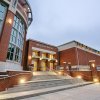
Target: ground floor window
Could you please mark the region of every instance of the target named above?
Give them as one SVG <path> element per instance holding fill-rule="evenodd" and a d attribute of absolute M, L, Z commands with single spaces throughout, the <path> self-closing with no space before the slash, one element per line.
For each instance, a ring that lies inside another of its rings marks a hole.
<path fill-rule="evenodd" d="M 19 49 L 21 48 L 19 48 L 14 45 L 10 43 L 9 46 L 7 56 L 7 60 L 15 61 L 21 63 L 22 55 L 22 51 Z"/>

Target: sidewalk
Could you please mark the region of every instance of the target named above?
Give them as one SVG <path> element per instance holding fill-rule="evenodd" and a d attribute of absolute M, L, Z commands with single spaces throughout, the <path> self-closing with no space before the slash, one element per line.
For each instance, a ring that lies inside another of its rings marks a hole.
<path fill-rule="evenodd" d="M 65 90 L 79 87 L 87 85 L 94 84 L 91 82 L 83 82 L 85 83 L 80 83 L 72 85 L 67 85 L 54 87 L 42 89 L 35 90 L 29 91 L 18 92 L 14 93 L 4 94 L 0 93 L 0 100 L 13 100 L 17 99 L 15 100 L 23 99 L 31 97 L 39 96 L 40 95 L 52 93 Z"/>

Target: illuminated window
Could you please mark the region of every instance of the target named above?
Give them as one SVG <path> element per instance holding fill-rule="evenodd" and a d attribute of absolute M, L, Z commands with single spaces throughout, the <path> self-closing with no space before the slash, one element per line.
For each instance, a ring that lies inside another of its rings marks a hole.
<path fill-rule="evenodd" d="M 50 53 L 50 59 L 53 59 L 54 58 L 52 53 L 51 55 Z"/>
<path fill-rule="evenodd" d="M 8 49 L 7 60 L 10 60 L 21 63 L 22 55 L 24 40 L 24 35 L 25 31 L 24 24 L 21 19 L 15 16 L 14 19 L 13 26 L 10 39 L 10 44 Z M 14 52 L 12 53 L 10 49 L 13 45 L 14 49 Z"/>

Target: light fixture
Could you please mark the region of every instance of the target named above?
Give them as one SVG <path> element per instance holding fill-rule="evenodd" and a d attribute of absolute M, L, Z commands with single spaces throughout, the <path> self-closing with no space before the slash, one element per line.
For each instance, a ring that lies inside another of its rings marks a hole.
<path fill-rule="evenodd" d="M 98 78 L 94 78 L 93 81 L 95 83 L 99 83 L 99 79 Z"/>
<path fill-rule="evenodd" d="M 62 62 L 65 63 L 67 62 Z"/>
<path fill-rule="evenodd" d="M 24 79 L 20 79 L 19 82 L 21 84 L 25 83 L 26 80 Z"/>
<path fill-rule="evenodd" d="M 59 70 L 58 74 L 61 75 L 64 73 L 60 71 Z"/>
<path fill-rule="evenodd" d="M 33 58 L 30 56 L 28 56 L 28 59 L 31 60 Z"/>
<path fill-rule="evenodd" d="M 58 61 L 59 60 L 56 60 L 56 64 Z"/>
<path fill-rule="evenodd" d="M 10 24 L 12 24 L 12 19 L 10 18 L 6 21 Z"/>
<path fill-rule="evenodd" d="M 93 69 L 95 66 L 95 64 L 93 62 L 92 65 Z"/>
<path fill-rule="evenodd" d="M 78 79 L 82 79 L 82 76 L 80 75 L 77 76 Z"/>

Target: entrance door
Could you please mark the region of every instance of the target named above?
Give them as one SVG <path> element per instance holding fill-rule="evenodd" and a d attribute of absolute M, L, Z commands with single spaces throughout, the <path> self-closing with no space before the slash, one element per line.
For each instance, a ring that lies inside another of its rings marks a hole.
<path fill-rule="evenodd" d="M 53 69 L 53 63 L 50 63 L 50 71 L 54 70 Z"/>
<path fill-rule="evenodd" d="M 41 63 L 41 69 L 42 71 L 46 71 L 46 63 L 47 62 L 43 61 Z"/>
<path fill-rule="evenodd" d="M 37 61 L 34 61 L 34 64 L 33 71 L 37 71 Z"/>

